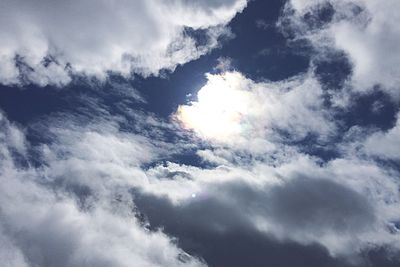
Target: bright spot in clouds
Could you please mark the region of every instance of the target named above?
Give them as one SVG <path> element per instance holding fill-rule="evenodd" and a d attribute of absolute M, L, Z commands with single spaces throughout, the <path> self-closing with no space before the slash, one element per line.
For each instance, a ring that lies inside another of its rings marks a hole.
<path fill-rule="evenodd" d="M 243 76 L 235 72 L 225 72 L 227 73 L 213 75 L 207 74 L 208 83 L 200 89 L 197 95 L 197 101 L 179 107 L 176 116 L 186 129 L 192 130 L 202 138 L 211 139 L 219 141 L 223 141 L 230 137 L 240 134 L 244 129 L 244 115 L 248 112 L 251 94 L 243 80 Z"/>

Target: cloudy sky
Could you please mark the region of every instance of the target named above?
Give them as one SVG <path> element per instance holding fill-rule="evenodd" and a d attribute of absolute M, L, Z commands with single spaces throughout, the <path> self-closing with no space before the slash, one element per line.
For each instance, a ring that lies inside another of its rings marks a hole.
<path fill-rule="evenodd" d="M 3 267 L 162 267 L 166 266 L 257 267 L 400 267 L 400 12 L 400 0 L 99 0 L 0 0 L 0 262 Z"/>

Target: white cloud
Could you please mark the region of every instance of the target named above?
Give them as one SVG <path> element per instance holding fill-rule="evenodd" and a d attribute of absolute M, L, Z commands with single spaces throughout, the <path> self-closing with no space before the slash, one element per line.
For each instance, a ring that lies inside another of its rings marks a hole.
<path fill-rule="evenodd" d="M 1 229 L 0 236 L 0 259 L 5 267 L 27 267 L 29 266 L 25 259 L 23 254 L 21 250 L 13 244 L 13 241 L 8 238 L 4 233 L 4 229 Z"/>
<path fill-rule="evenodd" d="M 380 84 L 399 98 L 398 88 L 400 72 L 397 67 L 400 62 L 400 51 L 398 45 L 400 38 L 400 28 L 397 22 L 400 18 L 400 15 L 395 10 L 400 8 L 400 3 L 394 0 L 381 3 L 374 1 L 363 1 L 361 2 L 365 7 L 368 16 L 357 23 L 344 21 L 333 26 L 331 30 L 337 47 L 342 49 L 348 53 L 355 64 L 353 80 L 358 88 L 367 88 L 375 84 Z"/>
<path fill-rule="evenodd" d="M 315 78 L 309 74 L 278 82 L 255 82 L 245 77 L 240 72 L 227 72 L 220 74 L 207 74 L 208 82 L 199 90 L 196 101 L 191 102 L 187 105 L 180 106 L 175 117 L 182 123 L 185 128 L 192 130 L 202 138 L 215 143 L 229 144 L 238 148 L 248 148 L 253 152 L 257 147 L 261 150 L 273 147 L 272 142 L 278 141 L 282 136 L 279 131 L 286 132 L 288 140 L 300 140 L 310 134 L 315 134 L 321 139 L 326 139 L 334 132 L 335 124 L 330 121 L 330 114 L 324 110 L 321 86 Z"/>
<path fill-rule="evenodd" d="M 130 193 L 129 178 L 134 180 L 138 172 L 132 168 L 147 159 L 151 150 L 146 144 L 142 144 L 142 138 L 132 136 L 128 139 L 115 136 L 97 134 L 88 130 L 78 132 L 78 128 L 72 128 L 66 136 L 59 130 L 60 138 L 55 140 L 54 151 L 45 153 L 43 161 L 48 165 L 36 168 L 28 166 L 22 167 L 14 159 L 15 153 L 19 153 L 19 157 L 26 157 L 25 150 L 20 149 L 26 141 L 14 136 L 24 136 L 23 132 L 15 133 L 20 130 L 11 124 L 2 115 L 1 122 L 6 134 L 0 136 L 0 215 L 0 262 L 7 267 L 61 266 L 72 267 L 95 266 L 118 266 L 122 267 L 133 266 L 205 266 L 201 261 L 187 254 L 176 246 L 174 240 L 160 231 L 151 232 L 135 218 L 135 207 Z M 125 179 L 118 179 L 122 174 Z"/>
<path fill-rule="evenodd" d="M 65 195 L 61 192 L 57 194 L 28 180 L 33 173 L 24 174 L 20 172 L 1 176 L 3 185 L 1 189 L 2 201 L 2 224 L 7 231 L 8 238 L 12 240 L 32 266 L 102 266 L 106 265 L 119 266 L 131 266 L 134 262 L 135 266 L 199 266 L 203 264 L 187 256 L 188 262 L 180 262 L 178 259 L 183 252 L 175 246 L 170 238 L 160 232 L 150 232 L 142 227 L 135 218 L 128 200 L 124 199 L 110 203 L 104 198 L 92 203 L 91 207 L 80 208 L 71 196 Z"/>
<path fill-rule="evenodd" d="M 399 160 L 400 158 L 400 120 L 399 115 L 397 121 L 394 127 L 386 132 L 380 131 L 373 134 L 367 138 L 364 145 L 364 149 L 366 153 L 372 155 L 377 156 L 384 159 L 388 159 Z"/>
<path fill-rule="evenodd" d="M 218 45 L 217 41 L 218 37 L 228 32 L 223 26 L 245 7 L 247 0 L 201 1 L 170 0 L 166 1 L 153 0 L 139 1 L 95 1 L 91 0 L 77 1 L 20 0 L 16 1 L 5 0 L 0 5 L 0 83 L 9 85 L 30 82 L 43 86 L 50 84 L 60 86 L 70 82 L 72 74 L 92 75 L 98 78 L 104 78 L 109 70 L 126 76 L 133 72 L 145 75 L 156 74 L 163 69 L 174 69 L 178 64 L 182 64 L 199 57 Z M 205 45 L 198 45 L 192 37 L 184 33 L 186 27 L 205 30 L 208 40 Z"/>
<path fill-rule="evenodd" d="M 398 44 L 400 40 L 400 27 L 398 24 L 400 14 L 396 11 L 400 6 L 400 2 L 396 0 L 391 0 L 382 2 L 371 0 L 342 0 L 338 1 L 320 0 L 307 1 L 299 0 L 292 0 L 289 5 L 295 12 L 295 14 L 288 12 L 284 18 L 292 20 L 293 25 L 298 33 L 300 38 L 306 37 L 313 43 L 315 47 L 322 49 L 321 52 L 327 47 L 335 48 L 345 51 L 353 64 L 352 84 L 356 90 L 363 91 L 368 91 L 375 85 L 381 85 L 385 90 L 398 99 L 400 97 L 398 87 L 400 73 L 397 66 L 400 62 L 400 52 Z M 315 14 L 317 10 L 326 5 L 329 2 L 335 12 L 332 21 L 323 27 L 307 31 L 308 28 L 304 22 L 303 16 L 308 13 Z"/>

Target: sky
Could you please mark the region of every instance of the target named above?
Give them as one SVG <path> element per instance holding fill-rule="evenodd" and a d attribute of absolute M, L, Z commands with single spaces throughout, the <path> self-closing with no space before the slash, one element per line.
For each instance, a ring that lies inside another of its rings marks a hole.
<path fill-rule="evenodd" d="M 210 267 L 391 267 L 400 266 L 400 52 L 399 0 L 393 0 L 71 0 L 1 0 L 0 8 L 0 261 L 4 267 L 157 267 L 161 266 Z"/>

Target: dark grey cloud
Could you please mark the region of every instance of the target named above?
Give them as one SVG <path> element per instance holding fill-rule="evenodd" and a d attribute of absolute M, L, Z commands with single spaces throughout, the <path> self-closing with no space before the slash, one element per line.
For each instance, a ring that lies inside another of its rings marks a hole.
<path fill-rule="evenodd" d="M 266 210 L 270 217 L 285 228 L 306 230 L 321 234 L 328 229 L 331 229 L 339 235 L 348 234 L 353 234 L 359 231 L 362 231 L 374 224 L 374 209 L 368 199 L 351 189 L 329 180 L 323 179 L 311 179 L 302 177 L 290 181 L 272 191 L 265 201 L 258 201 L 262 203 L 268 203 Z"/>
<path fill-rule="evenodd" d="M 150 223 L 152 229 L 159 227 L 178 238 L 178 243 L 184 248 L 192 253 L 202 255 L 211 266 L 263 266 L 272 264 L 276 266 L 331 266 L 348 266 L 352 265 L 344 260 L 332 258 L 324 248 L 315 244 L 306 245 L 286 239 L 279 241 L 272 235 L 259 230 L 254 223 L 255 215 L 267 217 L 290 235 L 296 232 L 311 232 L 316 235 L 328 231 L 333 231 L 338 235 L 351 235 L 371 225 L 374 220 L 374 212 L 367 199 L 354 191 L 331 181 L 300 177 L 281 185 L 269 189 L 263 188 L 255 188 L 244 183 L 233 183 L 220 185 L 210 188 L 205 196 L 188 201 L 176 207 L 167 199 L 141 193 L 137 191 L 133 192 L 134 200 L 139 210 Z"/>

